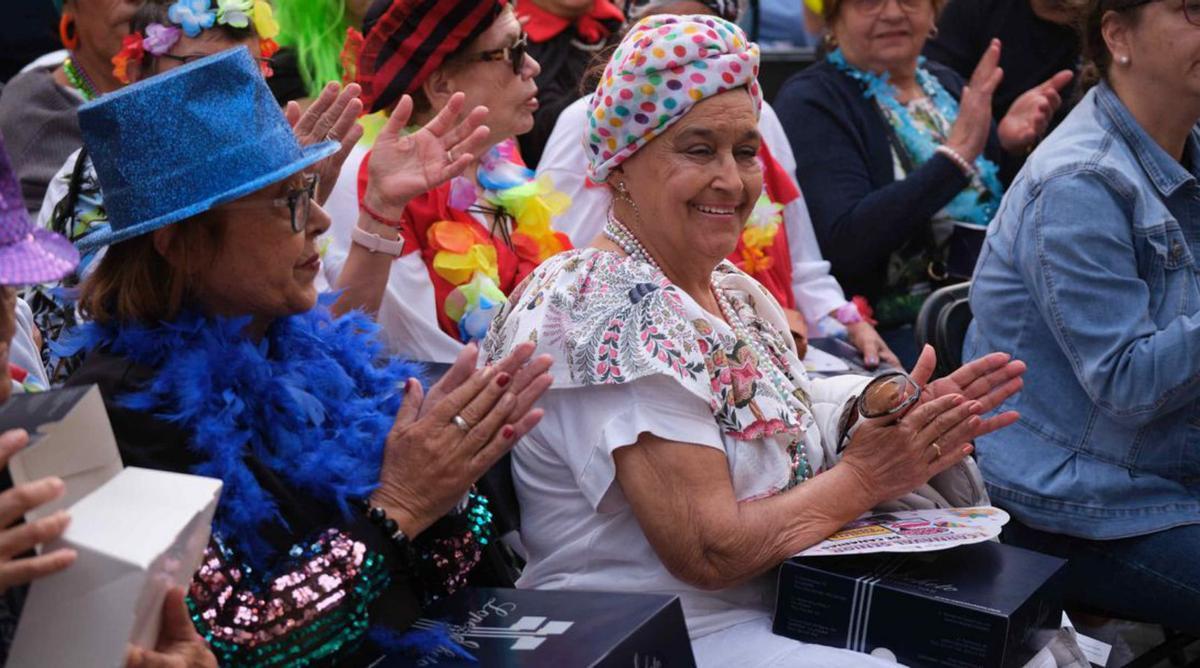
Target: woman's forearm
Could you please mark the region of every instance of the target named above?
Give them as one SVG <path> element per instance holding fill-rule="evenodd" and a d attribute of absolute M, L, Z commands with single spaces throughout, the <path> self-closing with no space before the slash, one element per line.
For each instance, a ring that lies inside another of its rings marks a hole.
<path fill-rule="evenodd" d="M 644 433 L 637 445 L 616 450 L 617 479 L 653 549 L 670 572 L 677 578 L 703 589 L 720 589 L 734 586 L 767 571 L 803 549 L 823 539 L 876 504 L 876 500 L 851 467 L 841 464 L 786 492 L 758 500 L 737 502 L 726 457 L 722 451 L 695 445 L 671 442 Z"/>
<path fill-rule="evenodd" d="M 351 243 L 345 263 L 334 285 L 334 289 L 342 292 L 331 309 L 334 315 L 339 316 L 356 308 L 370 314 L 378 313 L 386 289 L 395 256 L 382 252 L 373 252 L 357 243 Z M 401 237 L 397 229 L 377 222 L 365 213 L 360 213 L 358 228 L 387 240 L 397 240 Z"/>

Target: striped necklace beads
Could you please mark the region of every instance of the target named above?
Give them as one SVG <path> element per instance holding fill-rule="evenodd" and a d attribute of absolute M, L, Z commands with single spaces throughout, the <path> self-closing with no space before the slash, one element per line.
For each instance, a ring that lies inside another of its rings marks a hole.
<path fill-rule="evenodd" d="M 67 58 L 63 63 L 64 73 L 69 83 L 84 97 L 85 101 L 90 101 L 96 99 L 100 95 L 96 87 L 84 70 L 77 65 L 71 58 Z"/>

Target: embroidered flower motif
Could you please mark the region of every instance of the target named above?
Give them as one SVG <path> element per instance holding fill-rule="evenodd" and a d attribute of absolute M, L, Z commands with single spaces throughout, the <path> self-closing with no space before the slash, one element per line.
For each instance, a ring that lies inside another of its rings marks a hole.
<path fill-rule="evenodd" d="M 236 28 L 247 28 L 250 24 L 250 16 L 254 11 L 254 0 L 217 0 L 217 9 L 216 18 L 218 23 Z"/>
<path fill-rule="evenodd" d="M 140 62 L 144 54 L 142 33 L 135 32 L 124 37 L 122 41 L 122 49 L 111 59 L 114 66 L 113 76 L 123 84 L 129 84 L 131 80 L 129 75 L 128 67 L 131 62 Z"/>
<path fill-rule="evenodd" d="M 179 40 L 182 32 L 179 28 L 172 26 L 167 26 L 157 23 L 150 23 L 146 29 L 146 34 L 142 44 L 143 48 L 148 52 L 156 56 L 161 56 L 167 53 Z"/>
<path fill-rule="evenodd" d="M 179 0 L 168 9 L 168 19 L 181 27 L 186 35 L 193 38 L 199 36 L 201 31 L 212 27 L 216 19 L 216 13 L 211 9 L 209 0 Z"/>
<path fill-rule="evenodd" d="M 271 5 L 265 0 L 254 0 L 251 18 L 254 24 L 255 31 L 261 40 L 272 40 L 280 33 L 280 28 L 278 23 L 273 16 L 273 11 Z M 268 57 L 264 53 L 264 57 Z"/>

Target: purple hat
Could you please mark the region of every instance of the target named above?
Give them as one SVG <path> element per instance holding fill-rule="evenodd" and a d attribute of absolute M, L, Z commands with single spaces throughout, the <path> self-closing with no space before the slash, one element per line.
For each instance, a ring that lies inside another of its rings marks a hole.
<path fill-rule="evenodd" d="M 69 240 L 48 230 L 35 227 L 28 214 L 2 138 L 0 136 L 0 285 L 8 286 L 37 284 L 56 281 L 70 274 L 79 262 L 79 253 Z"/>

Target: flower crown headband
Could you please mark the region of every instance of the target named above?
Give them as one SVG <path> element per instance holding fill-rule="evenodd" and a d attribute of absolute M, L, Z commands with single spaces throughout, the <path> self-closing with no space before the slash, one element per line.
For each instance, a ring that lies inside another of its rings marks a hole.
<path fill-rule="evenodd" d="M 120 52 L 112 58 L 115 78 L 123 84 L 131 83 L 128 68 L 130 62 L 140 62 L 146 53 L 159 57 L 168 53 L 184 34 L 193 38 L 199 36 L 202 31 L 219 24 L 239 29 L 246 29 L 252 25 L 260 40 L 260 51 L 263 58 L 270 59 L 280 48 L 274 40 L 280 30 L 268 0 L 178 0 L 168 8 L 168 18 L 171 24 L 151 23 L 145 28 L 145 34 L 134 32 L 124 38 Z M 273 73 L 268 62 L 260 62 L 264 77 L 270 77 Z"/>

